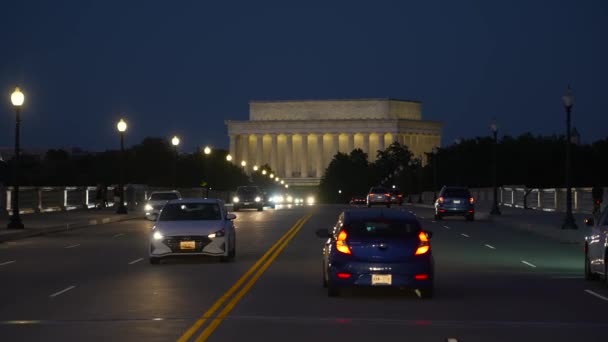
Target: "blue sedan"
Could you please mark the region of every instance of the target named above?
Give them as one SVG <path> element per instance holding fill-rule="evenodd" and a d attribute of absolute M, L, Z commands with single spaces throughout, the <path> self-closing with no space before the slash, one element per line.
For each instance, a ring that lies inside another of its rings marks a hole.
<path fill-rule="evenodd" d="M 419 222 L 415 216 L 407 212 L 387 209 L 349 209 L 341 213 L 335 226 L 331 230 L 321 229 L 316 232 L 317 236 L 327 239 L 323 249 L 323 283 L 327 288 L 329 297 L 338 296 L 342 288 L 353 287 L 391 287 L 415 289 L 420 297 L 429 298 L 433 297 L 434 281 L 434 262 L 431 249 L 430 238 L 433 233 L 423 231 Z"/>

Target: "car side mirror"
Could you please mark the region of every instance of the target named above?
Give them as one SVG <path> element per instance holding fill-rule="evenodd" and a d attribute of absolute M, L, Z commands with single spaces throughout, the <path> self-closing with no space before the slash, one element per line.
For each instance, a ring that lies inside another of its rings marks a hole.
<path fill-rule="evenodd" d="M 230 213 L 226 215 L 226 220 L 232 220 L 236 219 L 237 216 L 235 214 L 231 213 Z"/>
<path fill-rule="evenodd" d="M 320 238 L 329 238 L 330 236 L 330 234 L 328 230 L 326 229 L 319 229 L 314 233 Z"/>
<path fill-rule="evenodd" d="M 424 231 L 424 232 L 427 236 L 430 240 L 431 239 L 433 235 L 433 232 L 431 231 Z"/>
<path fill-rule="evenodd" d="M 584 223 L 588 226 L 593 226 L 594 224 L 594 219 L 592 218 L 588 218 L 584 220 Z"/>

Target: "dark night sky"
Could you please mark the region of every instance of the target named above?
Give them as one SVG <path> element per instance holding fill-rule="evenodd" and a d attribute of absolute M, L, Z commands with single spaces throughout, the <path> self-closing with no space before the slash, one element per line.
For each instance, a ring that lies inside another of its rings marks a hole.
<path fill-rule="evenodd" d="M 445 121 L 443 145 L 451 144 L 456 137 L 471 137 L 488 134 L 492 117 L 496 118 L 502 133 L 513 135 L 529 132 L 545 135 L 564 132 L 565 116 L 560 97 L 571 82 L 575 96 L 573 120 L 585 143 L 606 137 L 608 97 L 608 1 L 486 1 L 214 1 L 2 1 L 0 13 L 0 91 L 4 99 L 0 109 L 0 147 L 13 147 L 14 117 L 9 98 L 15 84 L 19 84 L 26 94 L 22 135 L 24 148 L 80 147 L 96 151 L 118 147 L 115 124 L 124 112 L 129 124 L 128 145 L 140 142 L 146 136 L 168 137 L 181 134 L 186 151 L 205 144 L 227 148 L 228 140 L 224 119 L 246 120 L 249 100 L 280 99 L 400 98 L 423 101 L 423 118 Z"/>

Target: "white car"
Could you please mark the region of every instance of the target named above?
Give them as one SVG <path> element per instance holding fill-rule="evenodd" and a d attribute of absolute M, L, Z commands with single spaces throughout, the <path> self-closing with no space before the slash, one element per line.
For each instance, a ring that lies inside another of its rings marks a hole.
<path fill-rule="evenodd" d="M 608 286 L 608 209 L 604 209 L 603 213 L 595 217 L 584 220 L 590 229 L 585 237 L 585 244 L 584 249 L 585 255 L 584 274 L 586 280 L 602 279 Z"/>
<path fill-rule="evenodd" d="M 222 261 L 232 261 L 236 254 L 236 234 L 233 221 L 237 216 L 228 213 L 222 200 L 218 199 L 196 199 L 181 199 L 168 201 L 161 211 L 150 235 L 150 249 L 149 260 L 151 264 L 159 264 L 162 257 L 182 255 L 196 255 L 219 256 Z"/>
<path fill-rule="evenodd" d="M 144 208 L 146 218 L 150 220 L 155 220 L 163 207 L 169 200 L 180 199 L 182 198 L 181 194 L 175 190 L 170 191 L 158 191 L 152 192 L 150 196 L 147 200 L 146 204 Z"/>

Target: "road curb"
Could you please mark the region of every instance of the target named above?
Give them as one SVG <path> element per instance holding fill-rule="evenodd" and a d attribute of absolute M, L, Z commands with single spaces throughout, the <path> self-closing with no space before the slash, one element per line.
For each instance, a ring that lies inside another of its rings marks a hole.
<path fill-rule="evenodd" d="M 31 237 L 39 236 L 56 233 L 67 232 L 73 230 L 79 229 L 112 223 L 136 219 L 144 217 L 139 214 L 137 215 L 131 215 L 107 217 L 83 220 L 64 224 L 42 228 L 30 229 L 26 228 L 22 231 L 16 231 L 12 234 L 0 235 L 0 243 L 8 241 L 11 241 L 23 239 Z"/>

